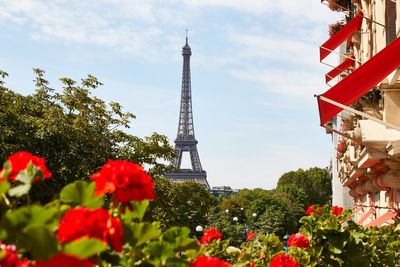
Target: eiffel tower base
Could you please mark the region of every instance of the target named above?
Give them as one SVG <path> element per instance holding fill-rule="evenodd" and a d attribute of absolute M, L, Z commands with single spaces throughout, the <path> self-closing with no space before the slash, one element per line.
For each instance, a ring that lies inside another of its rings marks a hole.
<path fill-rule="evenodd" d="M 210 190 L 210 187 L 206 179 L 207 175 L 206 171 L 196 172 L 193 171 L 189 169 L 180 169 L 179 172 L 170 172 L 165 175 L 167 179 L 173 182 L 181 183 L 186 182 L 194 182 L 198 183 L 202 185 L 208 190 Z"/>

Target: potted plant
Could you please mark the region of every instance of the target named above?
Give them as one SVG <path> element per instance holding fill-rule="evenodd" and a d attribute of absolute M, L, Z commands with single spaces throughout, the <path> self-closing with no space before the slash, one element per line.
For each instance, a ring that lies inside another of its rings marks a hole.
<path fill-rule="evenodd" d="M 340 20 L 335 23 L 331 24 L 329 24 L 329 36 L 331 37 L 336 33 L 342 29 L 345 25 L 346 24 L 344 20 Z"/>

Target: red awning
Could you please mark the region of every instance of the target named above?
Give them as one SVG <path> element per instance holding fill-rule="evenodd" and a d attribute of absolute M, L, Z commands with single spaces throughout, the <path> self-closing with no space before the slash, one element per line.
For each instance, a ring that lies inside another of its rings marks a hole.
<path fill-rule="evenodd" d="M 361 225 L 371 214 L 375 212 L 375 208 L 371 208 L 369 211 L 364 214 L 364 215 L 357 223 Z"/>
<path fill-rule="evenodd" d="M 367 224 L 366 227 L 379 226 L 380 226 L 389 220 L 397 216 L 397 214 L 398 213 L 389 211 L 381 216 L 375 220 Z"/>
<path fill-rule="evenodd" d="M 344 71 L 345 71 L 350 67 L 354 66 L 354 57 L 352 58 L 347 58 L 340 64 L 325 75 L 326 83 L 327 83 L 340 74 Z"/>
<path fill-rule="evenodd" d="M 320 61 L 321 61 L 340 45 L 342 43 L 347 39 L 352 36 L 353 33 L 361 28 L 361 25 L 363 17 L 361 13 L 355 17 L 323 44 L 320 47 Z"/>
<path fill-rule="evenodd" d="M 393 71 L 400 66 L 400 37 L 399 37 L 370 59 L 343 79 L 322 95 L 327 98 L 342 104 L 348 106 L 354 102 L 374 87 L 378 83 L 386 77 Z M 321 126 L 329 121 L 334 116 L 339 113 L 342 109 L 324 101 L 318 97 L 318 102 Z"/>

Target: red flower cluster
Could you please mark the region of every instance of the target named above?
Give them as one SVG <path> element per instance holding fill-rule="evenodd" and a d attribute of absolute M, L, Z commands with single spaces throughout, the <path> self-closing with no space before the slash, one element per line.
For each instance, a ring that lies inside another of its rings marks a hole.
<path fill-rule="evenodd" d="M 92 175 L 91 179 L 96 181 L 96 195 L 103 195 L 107 193 L 115 193 L 116 200 L 121 203 L 126 203 L 130 201 L 140 201 L 146 199 L 150 199 L 154 200 L 156 198 L 154 190 L 154 184 L 152 178 L 144 171 L 143 167 L 131 162 L 120 160 L 109 160 L 102 168 L 100 171 Z"/>
<path fill-rule="evenodd" d="M 331 212 L 333 215 L 340 216 L 343 212 L 344 208 L 343 210 L 343 207 L 333 206 Z"/>
<path fill-rule="evenodd" d="M 74 241 L 83 237 L 96 238 L 108 243 L 113 249 L 119 252 L 122 251 L 122 245 L 123 231 L 120 219 L 111 216 L 106 209 L 101 208 L 97 209 L 77 208 L 68 211 L 61 220 L 57 232 L 58 238 L 61 243 Z"/>
<path fill-rule="evenodd" d="M 216 258 L 209 256 L 201 256 L 197 258 L 196 261 L 189 265 L 189 267 L 231 267 L 232 265 L 218 258 Z"/>
<path fill-rule="evenodd" d="M 210 243 L 214 240 L 220 240 L 222 238 L 222 234 L 217 230 L 215 228 L 211 228 L 206 231 L 205 231 L 203 235 L 200 239 L 200 243 L 204 244 L 206 245 Z"/>
<path fill-rule="evenodd" d="M 0 251 L 3 251 L 3 256 L 1 260 L 0 261 L 0 266 L 3 267 L 28 267 L 30 264 L 29 260 L 25 259 L 20 260 L 18 255 L 16 251 L 16 247 L 13 245 L 8 245 L 2 244 L 0 241 Z"/>
<path fill-rule="evenodd" d="M 49 259 L 47 262 L 43 262 L 39 261 L 35 263 L 32 267 L 72 267 L 70 266 L 79 267 L 92 267 L 95 265 L 88 260 L 84 259 L 79 259 L 74 256 L 72 256 L 64 254 L 58 254 Z"/>
<path fill-rule="evenodd" d="M 320 213 L 320 211 L 321 207 L 319 206 L 316 207 L 318 208 L 314 209 L 314 206 L 316 205 L 312 205 L 308 206 L 308 207 L 305 213 L 307 215 L 311 215 L 315 213 Z"/>
<path fill-rule="evenodd" d="M 246 241 L 250 241 L 254 240 L 256 236 L 255 232 L 251 231 L 250 230 L 247 234 Z"/>
<path fill-rule="evenodd" d="M 287 242 L 288 246 L 293 246 L 301 248 L 306 248 L 310 247 L 310 244 L 308 238 L 300 233 L 296 233 L 291 235 Z"/>
<path fill-rule="evenodd" d="M 10 156 L 7 160 L 11 167 L 11 171 L 8 173 L 8 177 L 5 177 L 6 171 L 5 166 L 0 172 L 0 178 L 7 179 L 12 182 L 16 181 L 16 178 L 19 173 L 27 168 L 31 164 L 40 170 L 41 170 L 45 179 L 51 178 L 52 174 L 47 168 L 45 164 L 45 158 L 37 157 L 32 154 L 28 152 L 23 151 L 21 152 L 17 152 Z"/>
<path fill-rule="evenodd" d="M 279 255 L 274 257 L 271 261 L 269 265 L 269 267 L 301 267 L 293 258 L 286 254 L 281 254 Z"/>

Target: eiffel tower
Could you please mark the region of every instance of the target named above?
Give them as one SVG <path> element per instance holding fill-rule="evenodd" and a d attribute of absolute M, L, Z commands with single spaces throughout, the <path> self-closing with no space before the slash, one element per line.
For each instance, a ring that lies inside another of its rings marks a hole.
<path fill-rule="evenodd" d="M 171 164 L 179 171 L 166 173 L 166 178 L 175 182 L 181 182 L 192 181 L 201 184 L 208 189 L 211 189 L 206 179 L 207 173 L 202 168 L 197 148 L 198 141 L 196 140 L 194 130 L 192 106 L 191 87 L 190 61 L 191 51 L 188 41 L 187 30 L 186 33 L 186 43 L 182 50 L 183 60 L 183 68 L 182 79 L 181 96 L 180 111 L 177 136 L 175 140 L 175 148 L 177 155 L 176 159 Z M 189 152 L 192 169 L 181 169 L 182 157 L 184 152 Z"/>

